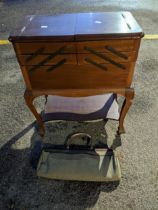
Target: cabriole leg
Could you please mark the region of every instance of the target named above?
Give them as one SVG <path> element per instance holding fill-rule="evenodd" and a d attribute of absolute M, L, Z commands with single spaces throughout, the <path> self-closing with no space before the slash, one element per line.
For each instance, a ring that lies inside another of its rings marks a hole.
<path fill-rule="evenodd" d="M 132 103 L 132 101 L 134 97 L 134 89 L 130 88 L 128 89 L 126 89 L 125 93 L 125 97 L 122 107 L 119 120 L 118 134 L 122 134 L 125 133 L 124 124 L 124 120 L 127 113 Z"/>
<path fill-rule="evenodd" d="M 36 119 L 38 124 L 39 124 L 39 130 L 38 132 L 41 137 L 43 137 L 45 132 L 44 126 L 44 122 L 43 122 L 41 117 L 39 113 L 37 111 L 33 103 L 33 101 L 36 97 L 32 95 L 31 91 L 26 90 L 24 94 L 25 101 L 27 105 L 31 111 L 33 115 L 34 115 Z"/>

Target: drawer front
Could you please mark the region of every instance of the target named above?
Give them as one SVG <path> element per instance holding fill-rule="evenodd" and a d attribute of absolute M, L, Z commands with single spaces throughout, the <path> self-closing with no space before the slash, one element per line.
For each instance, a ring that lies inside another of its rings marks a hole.
<path fill-rule="evenodd" d="M 95 53 L 87 54 L 78 54 L 78 62 L 80 65 L 84 64 L 88 64 L 87 58 L 88 59 L 89 59 L 97 63 L 102 64 L 106 64 L 111 62 L 109 61 L 113 61 L 117 63 L 131 62 L 136 61 L 137 56 L 137 52 L 132 51 L 130 52 L 122 52 L 117 54 L 115 53 L 103 53 L 93 54 Z"/>
<path fill-rule="evenodd" d="M 116 51 L 114 52 L 133 51 L 135 49 L 136 41 L 131 39 L 129 40 L 110 40 L 100 41 L 78 42 L 77 45 L 77 52 L 80 53 L 91 53 L 88 49 L 90 48 L 96 51 L 97 52 L 106 52 Z"/>
<path fill-rule="evenodd" d="M 77 62 L 76 54 L 62 54 L 51 56 L 51 54 L 46 54 L 41 55 L 41 54 L 34 56 L 30 54 L 31 55 L 18 55 L 19 60 L 21 65 L 37 65 L 37 66 L 41 64 L 42 62 L 42 65 L 49 65 L 56 64 L 62 61 L 63 60 L 64 60 L 66 64 L 76 64 Z"/>
<path fill-rule="evenodd" d="M 28 42 L 30 43 L 16 43 L 14 44 L 17 54 L 42 54 L 51 53 L 55 53 L 59 51 L 63 53 L 76 53 L 76 48 L 75 43 L 71 42 L 67 42 L 65 43 L 61 42 L 57 43 L 48 42 L 32 43 Z"/>
<path fill-rule="evenodd" d="M 101 69 L 96 66 L 90 65 L 64 65 L 48 71 L 48 66 L 40 66 L 37 70 L 33 71 L 30 72 L 30 66 L 23 66 L 23 70 L 27 71 L 29 75 L 30 83 L 31 81 L 32 88 L 39 89 L 49 89 L 53 88 L 58 89 L 65 88 L 63 89 L 80 88 L 102 88 L 115 87 L 119 88 L 128 86 L 127 85 L 127 80 L 129 72 L 130 64 L 126 62 L 125 67 L 126 65 L 126 70 L 119 69 L 116 67 L 110 64 L 107 65 L 108 70 Z"/>
<path fill-rule="evenodd" d="M 119 88 L 130 87 L 134 69 L 134 64 L 136 60 L 137 56 L 137 48 L 139 44 L 139 40 L 127 40 L 114 40 L 96 41 L 82 42 L 50 43 L 46 42 L 34 43 L 16 43 L 15 46 L 17 55 L 20 62 L 24 77 L 26 81 L 29 80 L 27 84 L 34 89 L 60 89 L 101 88 Z"/>

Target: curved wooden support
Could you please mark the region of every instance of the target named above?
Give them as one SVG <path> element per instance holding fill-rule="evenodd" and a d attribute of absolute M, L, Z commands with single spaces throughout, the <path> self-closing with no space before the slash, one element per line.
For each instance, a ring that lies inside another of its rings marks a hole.
<path fill-rule="evenodd" d="M 134 98 L 134 90 L 133 88 L 129 88 L 125 90 L 125 97 L 122 107 L 119 120 L 118 134 L 122 134 L 125 133 L 124 125 L 122 124 L 124 124 L 124 120 L 127 113 L 132 103 L 132 99 Z"/>
<path fill-rule="evenodd" d="M 25 101 L 27 105 L 31 111 L 32 113 L 35 117 L 39 125 L 39 130 L 38 132 L 41 137 L 43 137 L 45 132 L 44 126 L 44 122 L 43 122 L 41 117 L 39 113 L 37 111 L 33 103 L 33 102 L 36 97 L 37 96 L 33 96 L 32 92 L 28 90 L 25 90 L 24 97 Z"/>
<path fill-rule="evenodd" d="M 48 95 L 56 95 L 73 97 L 77 97 L 93 95 L 100 93 L 101 94 L 110 93 L 112 92 L 116 94 L 116 98 L 117 100 L 117 95 L 121 95 L 125 97 L 125 99 L 122 106 L 120 114 L 119 122 L 118 133 L 119 134 L 125 133 L 124 125 L 124 120 L 127 113 L 132 103 L 132 99 L 134 98 L 134 89 L 132 88 L 123 88 L 121 89 L 106 89 L 100 90 L 96 92 L 93 89 L 88 93 L 84 95 L 83 91 L 81 90 L 76 91 L 72 90 L 65 91 L 63 90 L 58 90 L 60 91 L 53 90 L 49 92 L 41 91 L 34 91 L 26 90 L 24 94 L 24 97 L 27 105 L 35 117 L 39 125 L 39 134 L 42 138 L 44 135 L 45 131 L 44 127 L 44 123 L 40 115 L 37 111 L 33 103 L 33 100 L 37 97 L 44 95 L 46 100 L 45 102 L 46 104 Z"/>
<path fill-rule="evenodd" d="M 46 105 L 48 97 L 48 95 L 45 95 L 45 105 Z"/>

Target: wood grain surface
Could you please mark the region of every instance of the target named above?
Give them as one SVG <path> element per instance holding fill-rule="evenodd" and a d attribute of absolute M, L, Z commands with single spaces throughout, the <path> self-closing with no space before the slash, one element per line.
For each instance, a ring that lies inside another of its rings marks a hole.
<path fill-rule="evenodd" d="M 25 18 L 25 20 L 18 30 L 11 34 L 9 39 L 12 41 L 22 72 L 26 86 L 26 90 L 24 96 L 28 106 L 34 115 L 40 126 L 40 135 L 44 136 L 44 129 L 43 122 L 40 116 L 34 106 L 33 101 L 37 96 L 53 94 L 77 97 L 114 92 L 116 94 L 120 94 L 124 96 L 125 100 L 122 107 L 119 122 L 119 133 L 124 133 L 124 128 L 123 123 L 127 112 L 132 103 L 134 95 L 134 90 L 130 88 L 132 81 L 140 43 L 143 34 L 142 30 L 137 23 L 131 13 L 127 12 L 106 12 L 104 13 L 89 13 L 67 14 L 51 16 L 30 16 Z"/>

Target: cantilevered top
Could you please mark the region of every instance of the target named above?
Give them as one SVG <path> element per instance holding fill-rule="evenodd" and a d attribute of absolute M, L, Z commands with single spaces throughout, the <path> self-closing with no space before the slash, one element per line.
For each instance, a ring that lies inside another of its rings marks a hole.
<path fill-rule="evenodd" d="M 99 12 L 95 13 L 83 13 L 65 14 L 50 16 L 35 16 L 37 15 L 26 16 L 25 18 L 19 26 L 17 30 L 10 34 L 9 40 L 14 42 L 19 41 L 33 41 L 31 40 L 37 41 L 41 40 L 62 41 L 68 41 L 91 40 L 102 40 L 106 38 L 120 38 L 125 37 L 129 38 L 136 37 L 142 37 L 143 35 L 142 29 L 140 27 L 130 12 Z"/>

